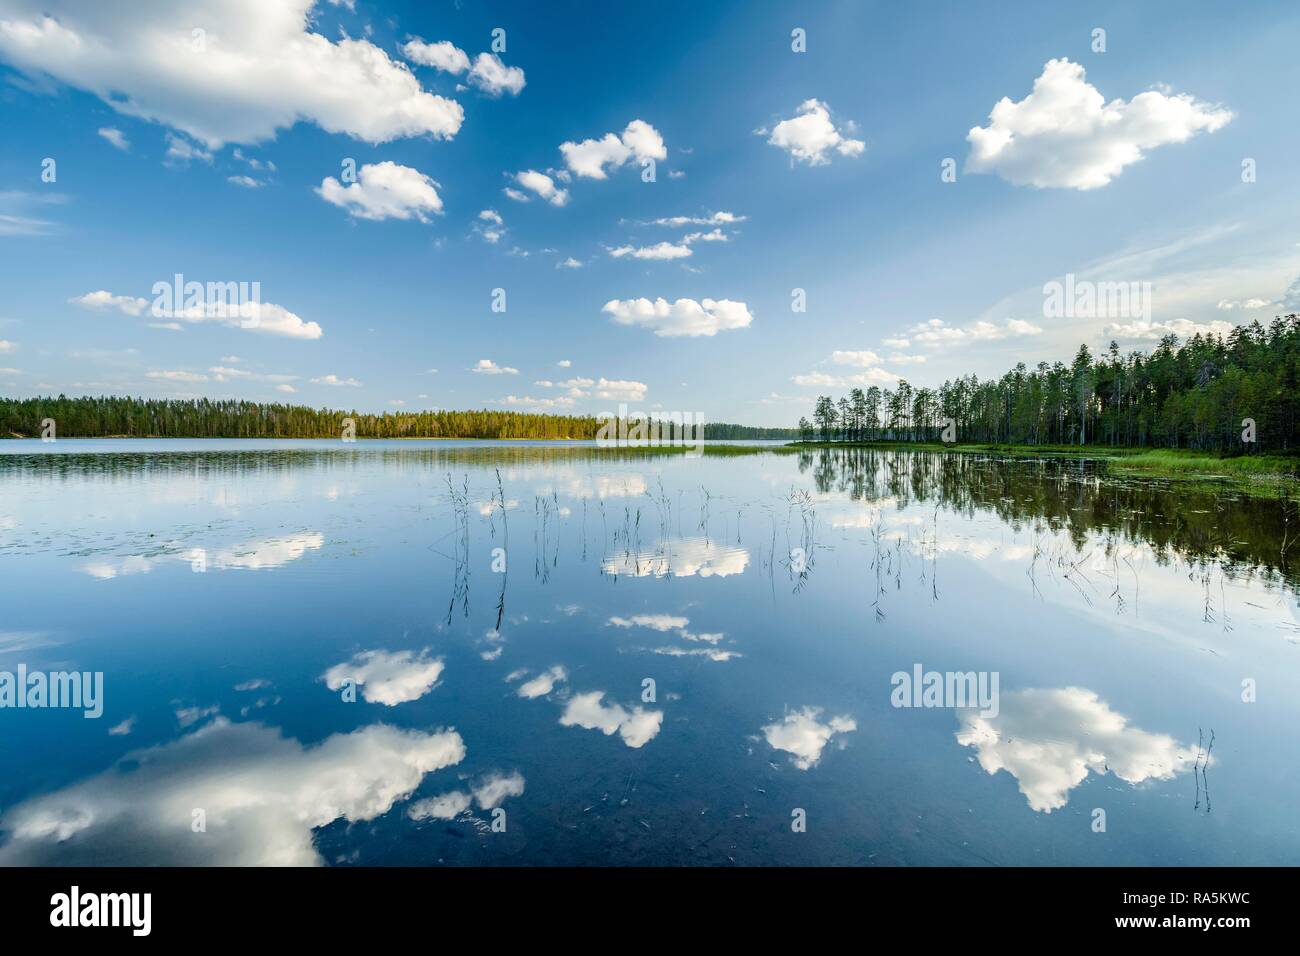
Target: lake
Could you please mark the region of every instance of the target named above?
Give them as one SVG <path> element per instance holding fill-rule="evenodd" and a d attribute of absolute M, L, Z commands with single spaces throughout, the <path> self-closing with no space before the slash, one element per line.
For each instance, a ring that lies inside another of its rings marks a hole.
<path fill-rule="evenodd" d="M 1103 463 L 843 448 L 810 450 L 711 448 L 702 457 L 648 449 L 596 449 L 582 442 L 0 441 L 0 672 L 103 674 L 98 708 L 0 708 L 0 864 L 656 865 L 1228 865 L 1300 863 L 1300 635 L 1293 540 L 1300 534 L 1297 506 L 1213 486 L 1109 477 Z"/>

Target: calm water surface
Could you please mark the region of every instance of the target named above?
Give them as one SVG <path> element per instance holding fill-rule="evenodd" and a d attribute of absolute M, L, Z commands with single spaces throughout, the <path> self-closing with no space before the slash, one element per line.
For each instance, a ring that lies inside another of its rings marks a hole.
<path fill-rule="evenodd" d="M 11 441 L 0 443 L 0 670 L 103 672 L 104 716 L 87 720 L 79 710 L 0 709 L 0 864 L 966 864 L 1300 864 L 1300 632 L 1292 542 L 1300 533 L 1296 506 L 1209 489 L 1107 478 L 1102 465 L 855 450 L 703 456 L 597 451 L 577 443 Z M 894 707 L 892 674 L 922 670 L 997 674 L 997 714 L 958 707 Z"/>

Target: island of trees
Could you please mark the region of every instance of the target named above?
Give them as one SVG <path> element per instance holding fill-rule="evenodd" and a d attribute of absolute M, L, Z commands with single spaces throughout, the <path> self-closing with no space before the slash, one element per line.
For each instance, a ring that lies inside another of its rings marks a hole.
<path fill-rule="evenodd" d="M 382 414 L 236 400 L 169 400 L 111 396 L 79 397 L 62 396 L 21 400 L 0 398 L 0 436 L 12 438 L 40 437 L 45 419 L 53 419 L 58 438 L 115 437 L 160 438 L 340 438 L 346 418 L 353 420 L 356 438 L 547 439 L 595 439 L 605 420 L 592 416 L 536 414 L 497 410 L 387 412 Z M 793 428 L 767 428 L 707 422 L 703 427 L 704 439 L 790 439 L 798 436 Z M 681 426 L 666 421 L 657 423 L 663 438 L 681 437 Z"/>
<path fill-rule="evenodd" d="M 818 397 L 811 421 L 800 419 L 800 437 L 828 441 L 941 441 L 948 422 L 957 443 L 1059 445 L 1194 449 L 1222 453 L 1269 451 L 1294 452 L 1300 445 L 1296 416 L 1300 408 L 1300 316 L 1291 314 L 1275 318 L 1267 327 L 1257 321 L 1236 328 L 1226 336 L 1196 334 L 1181 344 L 1175 335 L 1166 335 L 1152 352 L 1121 352 L 1115 341 L 1100 357 L 1081 345 L 1071 364 L 1041 362 L 1032 370 L 1022 363 L 998 378 L 982 381 L 972 374 L 933 388 L 914 387 L 901 379 L 894 388 L 855 388 L 845 398 Z"/>

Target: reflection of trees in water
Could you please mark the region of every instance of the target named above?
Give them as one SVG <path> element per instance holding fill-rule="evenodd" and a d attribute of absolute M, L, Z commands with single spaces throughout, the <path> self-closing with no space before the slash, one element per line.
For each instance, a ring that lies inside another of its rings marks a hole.
<path fill-rule="evenodd" d="M 237 477 L 309 466 L 317 470 L 355 471 L 381 462 L 386 469 L 420 471 L 465 467 L 488 469 L 495 467 L 530 466 L 684 460 L 688 449 L 641 447 L 598 447 L 591 445 L 485 443 L 480 446 L 430 447 L 318 442 L 298 448 L 259 448 L 211 450 L 196 448 L 185 450 L 133 450 L 126 444 L 107 452 L 78 452 L 73 440 L 64 440 L 54 452 L 0 454 L 0 475 L 28 475 L 47 478 L 117 477 L 138 474 L 178 475 L 185 474 Z M 779 447 L 719 445 L 703 447 L 704 458 L 733 458 L 792 452 Z"/>
<path fill-rule="evenodd" d="M 1104 462 L 1069 459 L 998 459 L 979 455 L 853 447 L 801 450 L 797 466 L 811 477 L 819 494 L 841 493 L 854 500 L 875 501 L 890 498 L 900 508 L 930 502 L 965 516 L 991 511 L 1017 531 L 1030 527 L 1065 533 L 1082 550 L 1098 532 L 1110 537 L 1103 545 L 1108 559 L 1119 541 L 1148 545 L 1161 565 L 1177 557 L 1203 565 L 1218 562 L 1230 576 L 1251 576 L 1258 568 L 1280 575 L 1294 585 L 1298 583 L 1292 551 L 1297 532 L 1297 506 L 1284 500 L 1253 497 L 1147 479 L 1108 478 Z"/>

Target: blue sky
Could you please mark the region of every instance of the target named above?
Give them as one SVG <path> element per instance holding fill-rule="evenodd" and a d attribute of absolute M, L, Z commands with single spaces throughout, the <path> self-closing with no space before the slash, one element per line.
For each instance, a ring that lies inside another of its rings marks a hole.
<path fill-rule="evenodd" d="M 1296 95 L 1292 60 L 1300 12 L 1289 3 L 995 4 L 762 3 L 561 4 L 160 0 L 117 7 L 69 0 L 0 0 L 0 387 L 4 393 L 238 397 L 370 410 L 487 407 L 594 412 L 630 407 L 755 424 L 793 424 L 818 393 L 898 380 L 931 386 L 959 373 L 998 374 L 1020 361 L 1069 360 L 1080 343 L 1150 349 L 1162 334 L 1210 330 L 1300 307 Z M 155 313 L 152 287 L 178 273 L 201 282 L 259 282 L 264 324 Z M 1084 282 L 1152 283 L 1142 314 L 1046 315 L 1043 285 L 1071 275 Z M 547 175 L 561 206 L 514 178 L 529 170 Z M 792 29 L 806 31 L 806 52 L 792 51 Z M 806 312 L 792 310 L 793 289 L 805 290 Z M 493 312 L 493 289 L 505 289 L 505 312 Z"/>

